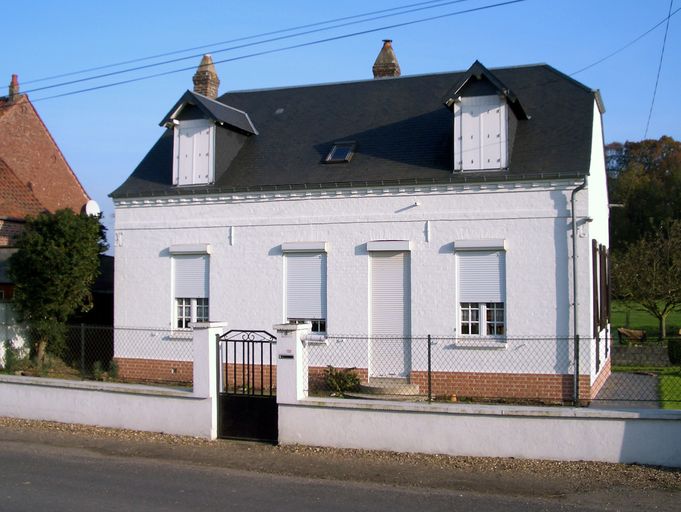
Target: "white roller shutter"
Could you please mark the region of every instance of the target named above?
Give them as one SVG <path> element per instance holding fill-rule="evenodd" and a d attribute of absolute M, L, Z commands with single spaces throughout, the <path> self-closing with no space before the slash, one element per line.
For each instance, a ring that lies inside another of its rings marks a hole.
<path fill-rule="evenodd" d="M 209 298 L 209 280 L 208 255 L 185 255 L 173 257 L 175 269 L 175 297 L 186 298 Z"/>
<path fill-rule="evenodd" d="M 459 302 L 505 302 L 505 253 L 501 251 L 467 251 L 457 253 L 458 267 Z"/>
<path fill-rule="evenodd" d="M 286 255 L 287 317 L 293 319 L 326 319 L 326 255 L 322 253 L 292 253 Z"/>
<path fill-rule="evenodd" d="M 410 331 L 410 256 L 408 252 L 394 252 L 375 252 L 371 254 L 371 334 L 375 336 L 389 335 L 408 336 Z"/>

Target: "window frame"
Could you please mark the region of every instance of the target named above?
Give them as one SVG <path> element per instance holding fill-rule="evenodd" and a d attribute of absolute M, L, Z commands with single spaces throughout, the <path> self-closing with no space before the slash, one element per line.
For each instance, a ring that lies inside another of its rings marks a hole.
<path fill-rule="evenodd" d="M 324 163 L 328 164 L 341 163 L 347 163 L 351 160 L 355 153 L 356 147 L 356 141 L 337 141 L 339 142 L 334 142 L 332 147 L 327 155 L 324 160 Z M 335 156 L 336 151 L 340 149 L 347 149 L 347 153 L 341 158 Z"/>

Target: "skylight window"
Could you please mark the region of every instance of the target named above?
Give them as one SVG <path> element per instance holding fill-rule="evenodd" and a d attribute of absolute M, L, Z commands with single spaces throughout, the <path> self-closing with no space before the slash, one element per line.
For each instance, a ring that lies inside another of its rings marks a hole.
<path fill-rule="evenodd" d="M 353 141 L 343 141 L 341 142 L 336 142 L 325 159 L 325 163 L 342 163 L 349 162 L 354 154 L 356 143 Z"/>

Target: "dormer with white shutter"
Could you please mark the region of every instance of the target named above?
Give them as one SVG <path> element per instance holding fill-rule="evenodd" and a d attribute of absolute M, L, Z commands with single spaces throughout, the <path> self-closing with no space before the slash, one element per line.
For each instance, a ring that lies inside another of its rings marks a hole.
<path fill-rule="evenodd" d="M 517 98 L 498 78 L 480 63 L 476 61 L 457 84 L 452 88 L 445 98 L 445 105 L 453 111 L 453 171 L 466 172 L 498 171 L 507 170 L 509 166 L 514 137 L 518 121 L 529 119 Z"/>
<path fill-rule="evenodd" d="M 258 134 L 247 113 L 192 91 L 187 91 L 166 116 L 160 125 L 173 130 L 173 186 L 192 186 L 213 184 L 237 154 L 247 137 Z M 217 147 L 221 147 L 220 156 L 221 160 L 216 161 Z"/>

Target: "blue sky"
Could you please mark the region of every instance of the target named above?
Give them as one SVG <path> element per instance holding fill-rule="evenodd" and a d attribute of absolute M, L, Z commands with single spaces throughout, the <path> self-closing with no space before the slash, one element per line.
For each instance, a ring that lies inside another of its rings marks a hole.
<path fill-rule="evenodd" d="M 545 62 L 569 75 L 620 48 L 666 17 L 670 0 L 528 0 L 514 4 L 376 32 L 291 50 L 216 65 L 221 81 L 220 92 L 329 82 L 370 79 L 372 65 L 384 38 L 391 38 L 404 75 L 463 70 L 478 58 L 487 68 Z M 81 0 L 25 1 L 4 12 L 3 35 L 4 52 L 0 65 L 0 80 L 9 85 L 11 74 L 18 73 L 22 91 L 129 67 L 125 66 L 40 82 L 29 81 L 83 69 L 373 11 L 415 4 L 420 0 L 274 1 L 133 1 L 97 2 Z M 105 224 L 113 231 L 113 206 L 107 195 L 129 175 L 163 131 L 157 124 L 185 90 L 192 87 L 191 78 L 199 56 L 187 60 L 113 77 L 28 93 L 36 108 L 87 191 L 102 206 Z M 604 62 L 573 76 L 588 87 L 600 89 L 607 109 L 604 118 L 606 142 L 643 139 L 651 103 L 665 28 L 663 24 L 633 45 Z M 648 138 L 669 135 L 681 140 L 681 12 L 671 18 L 663 63 Z M 222 48 L 254 41 L 246 41 L 173 55 L 171 59 L 210 51 L 216 61 L 276 48 L 498 3 L 504 0 L 462 0 L 443 6 L 232 51 L 216 52 Z M 156 78 L 59 98 L 40 100 L 51 95 L 186 67 L 193 69 Z M 673 9 L 681 7 L 681 0 L 675 0 Z"/>

